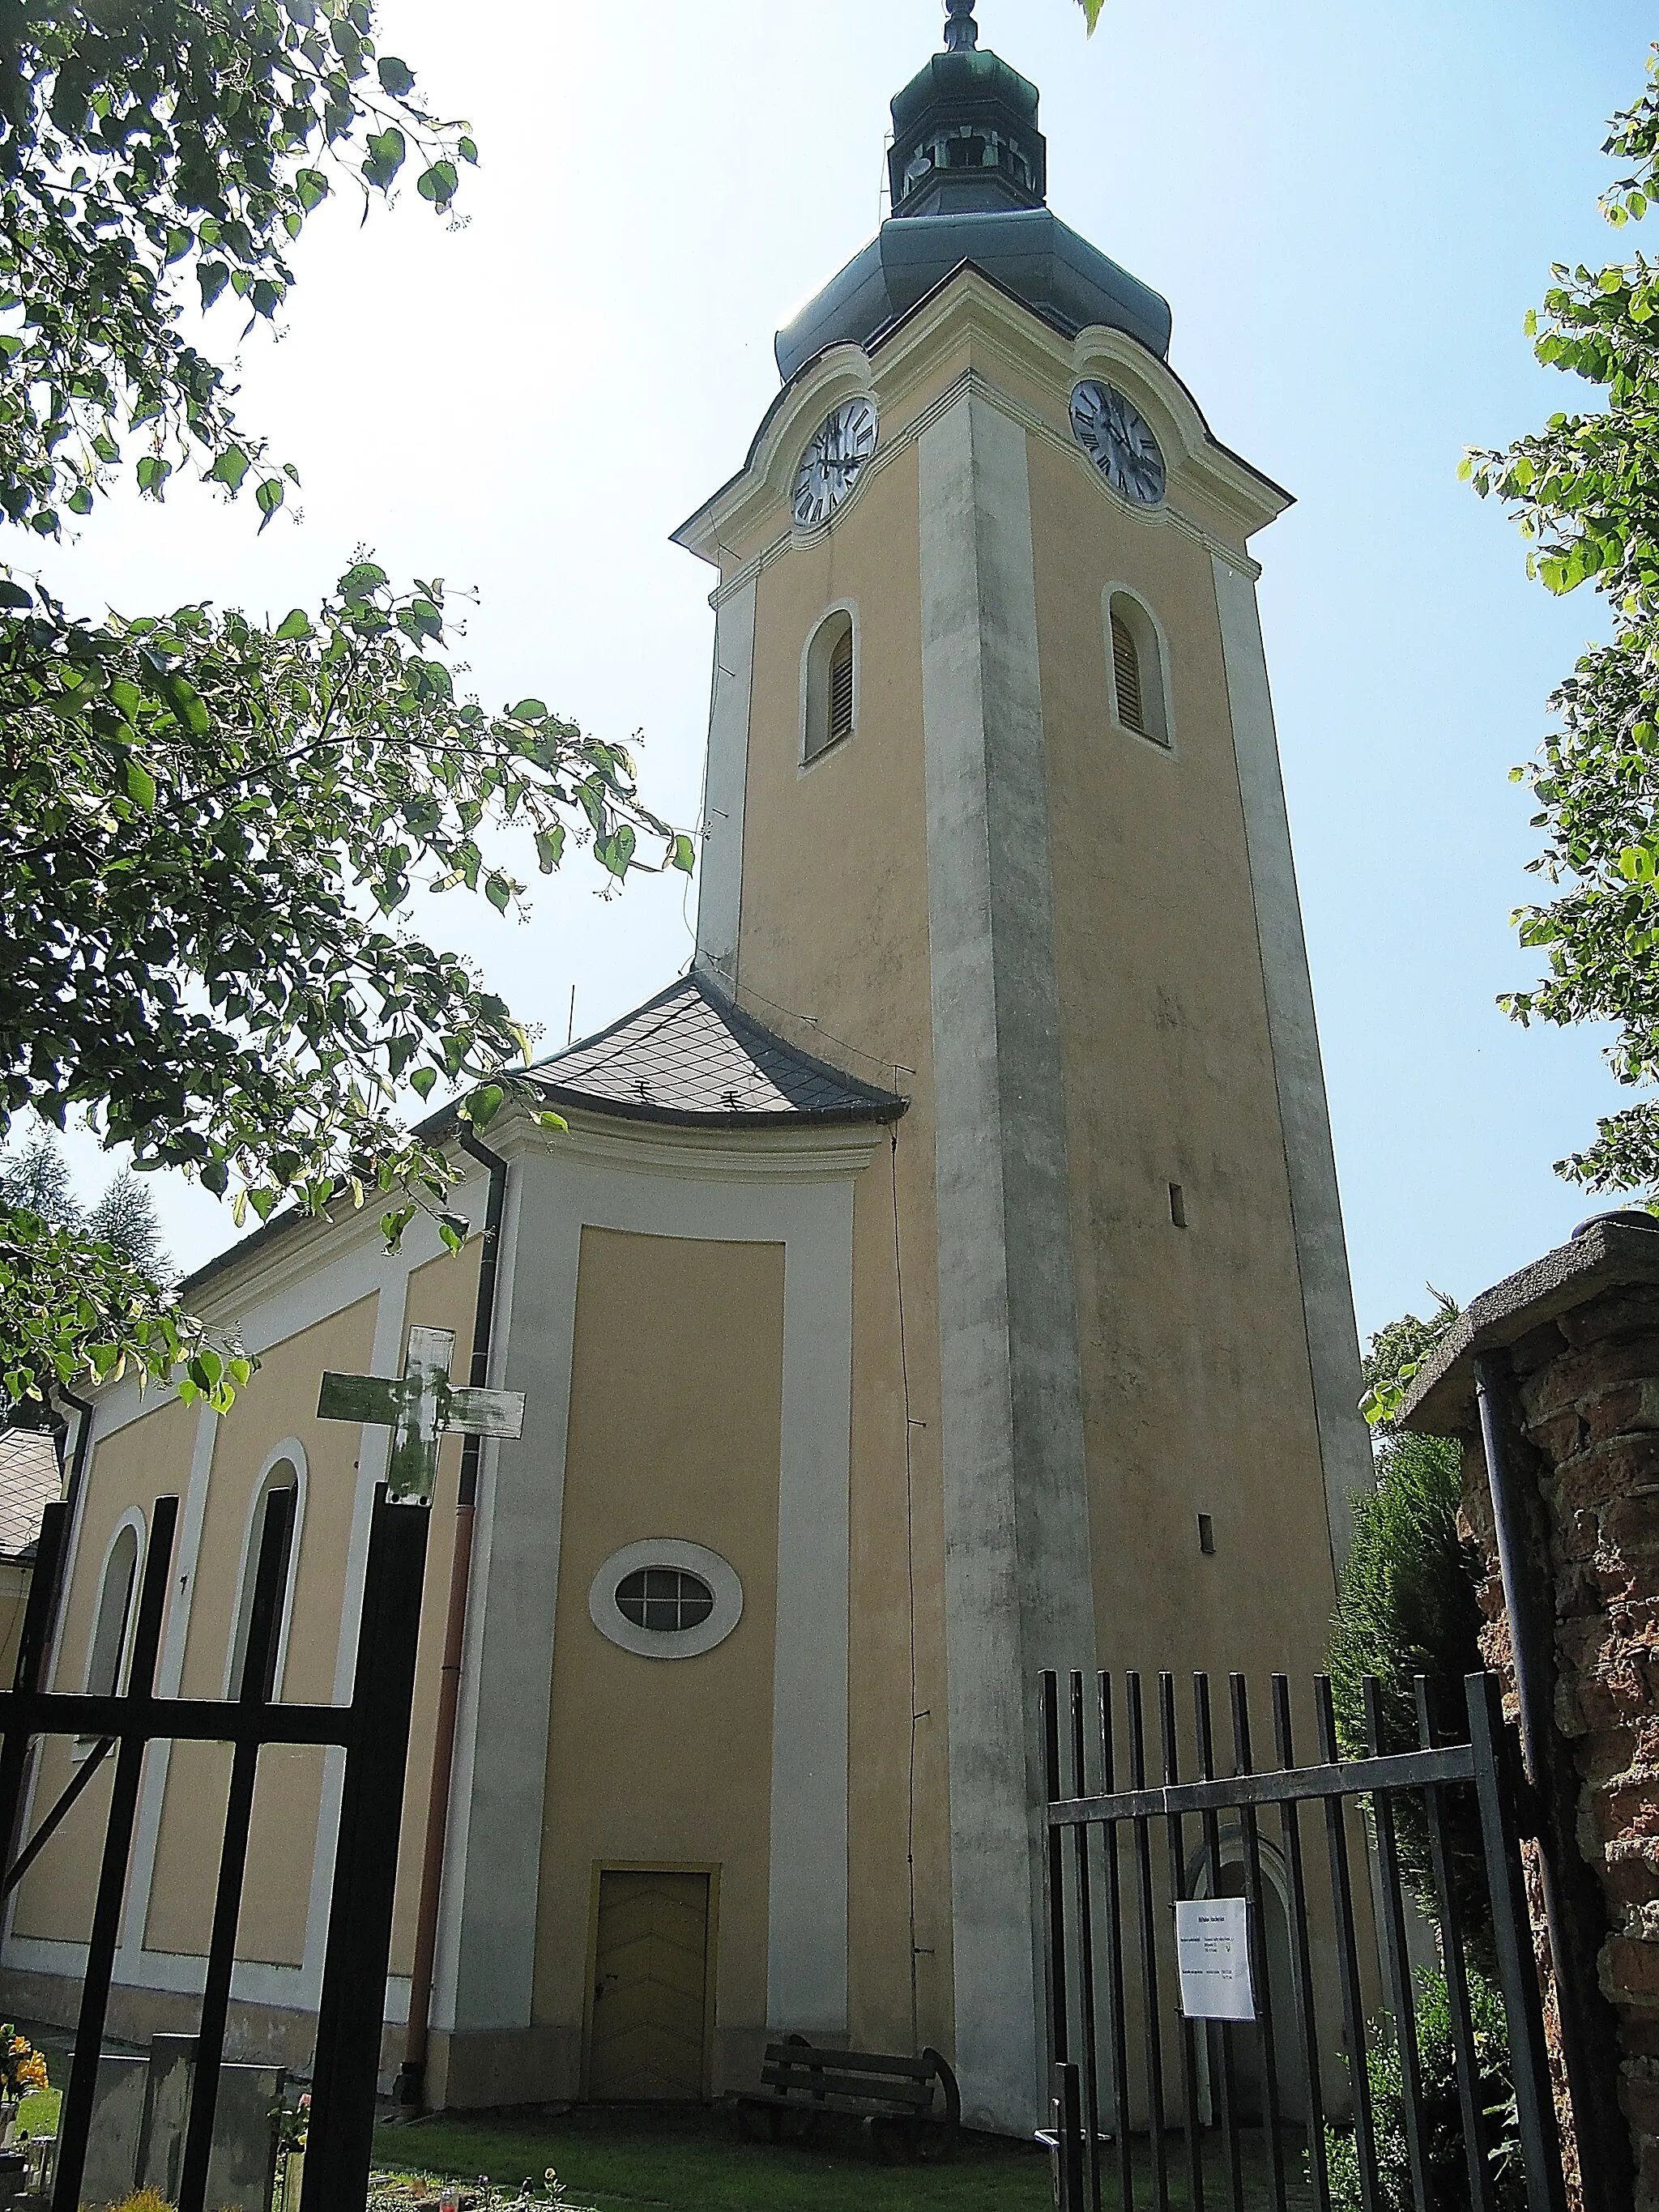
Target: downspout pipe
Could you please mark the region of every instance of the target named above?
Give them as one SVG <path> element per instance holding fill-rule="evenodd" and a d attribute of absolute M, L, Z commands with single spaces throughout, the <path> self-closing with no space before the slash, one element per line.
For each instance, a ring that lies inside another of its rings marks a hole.
<path fill-rule="evenodd" d="M 1506 1357 L 1483 1352 L 1474 1358 L 1477 1399 L 1512 1657 L 1522 1760 L 1530 1790 L 1543 1904 L 1560 2020 L 1564 2063 L 1574 2118 L 1584 2212 L 1631 2212 L 1635 2183 L 1629 2130 L 1618 2100 L 1620 2060 L 1616 2014 L 1599 1984 L 1599 1956 L 1609 1929 L 1599 1881 L 1579 1846 L 1579 1779 L 1570 1747 L 1554 1721 L 1558 1680 L 1554 1587 L 1549 1530 L 1534 1449 L 1527 1438 L 1516 1380 Z"/>
<path fill-rule="evenodd" d="M 92 1439 L 94 1410 L 92 1403 L 60 1385 L 57 1395 L 77 1417 L 76 1432 L 70 1462 L 68 1481 L 64 1497 L 61 1535 L 52 1565 L 52 1585 L 44 1621 L 41 1647 L 38 1660 L 40 1682 L 44 1686 L 47 1661 L 55 1644 L 58 1615 L 67 1567 L 69 1548 L 83 1485 Z"/>
<path fill-rule="evenodd" d="M 435 1950 L 453 1783 L 455 1738 L 465 1636 L 482 1437 L 470 1434 L 464 1437 L 442 1662 L 404 2058 L 395 2090 L 397 2103 L 411 2114 L 424 2110 Z M 485 1231 L 480 1262 L 469 1381 L 476 1388 L 488 1385 L 508 1167 L 507 1162 L 465 1130 L 459 1139 L 460 1148 L 489 1170 Z"/>

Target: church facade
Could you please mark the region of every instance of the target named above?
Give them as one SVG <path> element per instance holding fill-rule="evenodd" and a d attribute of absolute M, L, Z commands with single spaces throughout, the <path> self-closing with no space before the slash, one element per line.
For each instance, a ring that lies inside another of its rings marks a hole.
<path fill-rule="evenodd" d="M 647 1005 L 535 1071 L 568 1133 L 504 1113 L 453 1201 L 474 1231 L 459 1257 L 418 1224 L 392 1256 L 363 1218 L 270 1225 L 203 1273 L 190 1294 L 261 1361 L 225 1421 L 118 1382 L 98 1394 L 53 1662 L 59 1689 L 118 1680 L 149 1509 L 165 1491 L 183 1499 L 160 1690 L 216 1697 L 233 1683 L 261 1499 L 279 1484 L 299 1493 L 277 1694 L 346 1695 L 370 1501 L 386 1440 L 316 1419 L 320 1372 L 397 1374 L 411 1326 L 448 1328 L 527 1402 L 523 1437 L 485 1443 L 473 1486 L 447 1443 L 434 1517 L 387 2023 L 394 2069 L 417 1966 L 424 1818 L 438 1739 L 451 1530 L 470 1531 L 457 1721 L 435 1917 L 428 2099 L 453 2105 L 716 2094 L 754 2085 L 765 2039 L 781 2033 L 951 2058 L 970 2124 L 1024 2130 L 1044 2106 L 1036 1674 L 1044 1667 L 1316 1672 L 1352 1492 L 1370 1479 L 1342 1227 L 1249 545 L 1288 495 L 1218 441 L 1168 361 L 1169 308 L 1051 215 L 1035 88 L 977 44 L 970 3 L 952 0 L 946 48 L 894 102 L 893 216 L 777 342 L 782 386 L 740 471 L 676 535 L 715 571 L 716 635 L 696 963 Z M 305 2063 L 317 2001 L 339 1776 L 332 1753 L 264 1753 L 232 2023 L 240 2045 Z M 201 1984 L 228 1753 L 179 1745 L 148 1768 L 111 2015 L 118 2032 L 190 2026 Z M 5 2002 L 30 2017 L 71 2019 L 101 1827 L 97 1782 L 11 1903 L 3 1957 Z M 49 1804 L 84 1747 L 55 1745 L 33 1784 Z"/>

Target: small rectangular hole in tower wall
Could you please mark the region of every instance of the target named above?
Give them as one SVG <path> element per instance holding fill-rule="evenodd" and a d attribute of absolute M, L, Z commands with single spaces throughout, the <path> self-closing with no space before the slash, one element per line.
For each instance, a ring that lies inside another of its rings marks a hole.
<path fill-rule="evenodd" d="M 1206 1556 L 1214 1556 L 1216 1549 L 1212 1516 L 1201 1512 L 1197 1515 L 1198 1533 L 1200 1553 Z"/>
<path fill-rule="evenodd" d="M 1169 1186 L 1170 1213 L 1173 1224 L 1184 1230 L 1188 1225 L 1188 1220 L 1183 1186 L 1172 1182 Z"/>

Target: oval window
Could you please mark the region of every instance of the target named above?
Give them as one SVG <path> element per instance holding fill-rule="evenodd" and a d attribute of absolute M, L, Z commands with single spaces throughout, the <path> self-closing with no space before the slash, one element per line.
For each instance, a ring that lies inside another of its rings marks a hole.
<path fill-rule="evenodd" d="M 616 1586 L 615 1601 L 618 1612 L 636 1627 L 658 1633 L 678 1633 L 700 1626 L 711 1617 L 715 1603 L 714 1590 L 700 1576 L 680 1567 L 654 1565 L 628 1574 Z"/>
<path fill-rule="evenodd" d="M 742 1583 L 730 1563 L 713 1550 L 681 1539 L 659 1535 L 638 1540 L 616 1552 L 599 1567 L 588 1589 L 588 1612 L 594 1626 L 608 1640 L 635 1656 L 660 1662 L 696 1659 L 720 1644 L 738 1626 L 744 1607 Z"/>

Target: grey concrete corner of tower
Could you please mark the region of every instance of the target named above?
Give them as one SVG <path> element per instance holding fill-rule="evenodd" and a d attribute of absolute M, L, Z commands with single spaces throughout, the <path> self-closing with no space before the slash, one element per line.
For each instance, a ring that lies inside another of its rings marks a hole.
<path fill-rule="evenodd" d="M 971 264 L 1067 336 L 1096 325 L 1122 331 L 1164 357 L 1172 332 L 1170 308 L 1162 297 L 1060 221 L 1047 206 L 1047 147 L 1039 124 L 1038 88 L 979 42 L 971 0 L 951 0 L 945 46 L 892 101 L 893 141 L 888 161 L 892 213 L 878 234 L 775 337 L 776 363 L 786 383 L 831 345 L 848 342 L 866 345 L 967 263 Z"/>

